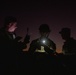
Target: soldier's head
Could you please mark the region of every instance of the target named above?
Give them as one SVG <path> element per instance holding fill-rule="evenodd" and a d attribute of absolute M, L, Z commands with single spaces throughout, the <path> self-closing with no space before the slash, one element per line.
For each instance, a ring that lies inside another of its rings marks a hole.
<path fill-rule="evenodd" d="M 5 16 L 4 25 L 5 29 L 6 28 L 8 32 L 14 32 L 17 27 L 17 19 L 15 17 L 11 16 L 7 16 L 6 18 Z"/>
<path fill-rule="evenodd" d="M 71 32 L 70 28 L 62 28 L 60 32 L 59 32 L 64 40 L 66 40 L 70 38 Z"/>
<path fill-rule="evenodd" d="M 39 31 L 42 37 L 43 36 L 48 37 L 51 30 L 50 29 L 48 25 L 49 24 L 41 24 L 39 28 Z"/>

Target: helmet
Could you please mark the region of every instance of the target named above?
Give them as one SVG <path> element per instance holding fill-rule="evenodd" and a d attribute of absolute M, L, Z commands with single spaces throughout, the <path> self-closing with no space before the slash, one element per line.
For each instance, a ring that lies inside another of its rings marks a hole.
<path fill-rule="evenodd" d="M 9 23 L 13 22 L 17 22 L 17 19 L 15 17 L 11 16 L 7 16 L 6 18 L 5 16 L 4 25 L 5 27 L 8 26 Z"/>
<path fill-rule="evenodd" d="M 39 28 L 39 31 L 42 32 L 50 32 L 50 28 L 49 28 L 48 24 L 41 24 Z"/>
<path fill-rule="evenodd" d="M 60 32 L 58 33 L 63 34 L 69 34 L 71 32 L 70 28 L 62 28 Z"/>

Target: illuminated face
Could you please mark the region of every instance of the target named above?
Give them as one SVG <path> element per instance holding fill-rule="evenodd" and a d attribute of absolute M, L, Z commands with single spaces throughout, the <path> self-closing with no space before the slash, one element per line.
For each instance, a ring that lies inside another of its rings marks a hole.
<path fill-rule="evenodd" d="M 11 22 L 13 23 L 9 23 L 8 28 L 8 32 L 14 32 L 16 30 L 17 26 L 17 22 Z"/>

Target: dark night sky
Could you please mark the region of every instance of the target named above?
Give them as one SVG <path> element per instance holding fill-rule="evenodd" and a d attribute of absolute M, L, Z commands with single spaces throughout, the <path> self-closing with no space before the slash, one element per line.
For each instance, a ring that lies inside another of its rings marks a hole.
<path fill-rule="evenodd" d="M 50 27 L 51 31 L 49 38 L 53 40 L 56 44 L 57 48 L 57 52 L 61 52 L 62 47 L 64 40 L 63 41 L 59 33 L 59 31 L 62 29 L 60 28 L 67 27 L 71 28 L 71 36 L 75 38 L 76 40 L 76 7 L 75 2 L 67 1 L 53 1 L 49 0 L 39 1 L 34 1 L 30 0 L 32 1 L 28 0 L 29 1 L 24 0 L 26 1 L 8 1 L 0 2 L 0 28 L 1 26 L 2 28 L 3 22 L 4 17 L 10 15 L 15 16 L 18 20 L 18 29 L 16 31 L 18 36 L 19 35 L 23 37 L 26 35 L 26 28 L 29 27 L 29 33 L 31 36 L 31 40 L 35 39 L 35 38 L 39 37 L 38 27 L 43 23 L 47 23 Z"/>

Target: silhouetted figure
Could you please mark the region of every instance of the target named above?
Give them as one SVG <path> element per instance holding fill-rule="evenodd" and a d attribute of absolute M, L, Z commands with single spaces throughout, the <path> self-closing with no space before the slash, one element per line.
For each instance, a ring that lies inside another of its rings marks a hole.
<path fill-rule="evenodd" d="M 27 48 L 27 43 L 29 43 L 30 37 L 29 35 L 26 35 L 23 42 L 20 41 L 22 37 L 18 36 L 17 37 L 15 31 L 17 27 L 17 19 L 16 18 L 11 16 L 7 16 L 4 21 L 4 27 L 0 29 L 0 57 L 1 67 L 2 65 L 1 70 L 3 68 L 2 72 L 3 70 L 4 72 L 2 73 L 7 73 L 11 75 L 13 75 L 13 72 L 14 74 L 16 70 L 17 72 L 18 65 L 17 67 L 18 63 L 19 58 L 20 60 L 21 53 L 24 48 Z"/>
<path fill-rule="evenodd" d="M 51 54 L 56 52 L 56 45 L 53 41 L 48 38 L 50 31 L 50 29 L 48 25 L 46 24 L 42 24 L 41 26 L 40 24 L 39 31 L 41 36 L 38 38 L 32 41 L 30 45 L 29 52 L 33 54 L 34 53 L 36 52 L 41 53 Z"/>
<path fill-rule="evenodd" d="M 42 74 L 48 74 L 52 73 L 50 74 L 54 73 L 51 71 L 54 71 L 53 68 L 56 69 L 53 67 L 57 64 L 54 63 L 57 63 L 53 60 L 55 60 L 53 56 L 55 54 L 56 50 L 56 45 L 50 38 L 49 40 L 49 35 L 51 31 L 48 25 L 49 24 L 41 24 L 39 28 L 40 37 L 36 39 L 31 42 L 30 47 L 28 51 L 30 55 L 32 55 L 30 58 L 31 60 L 33 55 L 33 59 L 35 60 L 32 60 L 31 64 L 32 62 L 31 66 L 32 66 L 30 69 L 34 71 L 31 72 L 35 71 L 36 72 L 39 74 L 39 73 Z M 32 69 L 33 66 L 34 69 L 35 70 Z M 50 67 L 50 69 L 46 69 L 49 68 Z"/>
<path fill-rule="evenodd" d="M 76 40 L 75 39 L 71 37 L 71 32 L 70 28 L 62 28 L 62 30 L 58 33 L 60 33 L 63 40 L 65 40 L 62 50 L 63 54 L 66 55 L 75 55 L 76 53 Z"/>
<path fill-rule="evenodd" d="M 65 40 L 65 41 L 62 48 L 62 52 L 64 56 L 65 67 L 66 65 L 68 69 L 70 69 L 69 73 L 72 69 L 72 71 L 76 70 L 74 69 L 76 66 L 76 61 L 75 63 L 76 55 L 76 40 L 72 37 L 71 36 L 71 29 L 69 28 L 62 28 L 62 30 L 58 33 L 60 33 L 63 40 Z"/>

